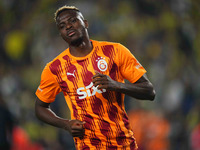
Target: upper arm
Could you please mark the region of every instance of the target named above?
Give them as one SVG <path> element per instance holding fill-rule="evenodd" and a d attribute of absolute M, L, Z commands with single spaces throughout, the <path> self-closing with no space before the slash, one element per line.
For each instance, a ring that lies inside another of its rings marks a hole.
<path fill-rule="evenodd" d="M 49 108 L 50 104 L 51 103 L 46 103 L 42 101 L 37 97 L 36 98 L 35 105 L 36 107 L 41 106 L 42 107 Z"/>
<path fill-rule="evenodd" d="M 38 118 L 40 118 L 40 116 L 44 113 L 42 112 L 46 109 L 49 109 L 50 107 L 50 103 L 46 103 L 42 101 L 37 97 L 36 96 L 35 107 L 35 113 Z"/>
<path fill-rule="evenodd" d="M 150 83 L 150 81 L 148 79 L 146 74 L 145 74 L 134 83 L 144 83 L 145 82 Z"/>

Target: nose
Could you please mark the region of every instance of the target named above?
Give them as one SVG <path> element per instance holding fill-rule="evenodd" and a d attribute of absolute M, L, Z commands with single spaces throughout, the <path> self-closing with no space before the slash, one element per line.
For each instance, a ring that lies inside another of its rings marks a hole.
<path fill-rule="evenodd" d="M 67 23 L 66 25 L 66 29 L 70 29 L 72 26 L 72 24 L 71 23 Z"/>

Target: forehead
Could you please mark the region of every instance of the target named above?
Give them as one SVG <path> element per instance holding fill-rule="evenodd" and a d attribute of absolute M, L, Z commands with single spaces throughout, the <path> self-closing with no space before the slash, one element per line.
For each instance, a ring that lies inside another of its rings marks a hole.
<path fill-rule="evenodd" d="M 73 17 L 81 17 L 81 15 L 78 11 L 72 10 L 63 10 L 57 17 L 56 22 L 58 23 L 62 21 L 62 20 L 69 19 Z"/>

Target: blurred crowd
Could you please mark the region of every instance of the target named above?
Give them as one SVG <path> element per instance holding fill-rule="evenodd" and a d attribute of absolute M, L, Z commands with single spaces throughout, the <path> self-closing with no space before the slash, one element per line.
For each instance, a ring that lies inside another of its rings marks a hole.
<path fill-rule="evenodd" d="M 200 150 L 200 37 L 200 1 L 196 0 L 103 0 L 91 1 L 93 0 L 78 0 L 74 1 L 70 0 L 60 0 L 56 1 L 52 0 L 4 0 L 0 2 L 0 16 L 1 20 L 0 29 L 0 120 L 0 149 L 23 150 L 59 150 L 74 149 L 73 141 L 69 133 L 43 123 L 35 117 L 34 110 L 35 92 L 40 81 L 40 76 L 45 64 L 67 48 L 67 44 L 60 37 L 54 21 L 54 13 L 56 9 L 63 5 L 74 5 L 80 9 L 84 16 L 89 22 L 89 30 L 90 38 L 96 40 L 105 41 L 118 42 L 126 46 L 137 58 L 147 71 L 148 77 L 154 85 L 157 94 L 155 101 L 140 101 L 126 96 L 125 101 L 125 105 L 140 150 Z M 54 111 L 59 115 L 66 118 L 70 118 L 69 110 L 61 94 L 59 94 L 54 102 L 51 106 Z"/>

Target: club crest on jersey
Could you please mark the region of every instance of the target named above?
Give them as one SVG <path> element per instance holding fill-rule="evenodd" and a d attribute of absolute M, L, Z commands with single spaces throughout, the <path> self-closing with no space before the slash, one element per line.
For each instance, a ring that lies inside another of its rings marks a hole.
<path fill-rule="evenodd" d="M 106 58 L 99 57 L 101 58 L 97 58 L 99 59 L 95 61 L 97 61 L 97 66 L 100 71 L 106 71 L 108 66 L 106 61 L 104 59 Z"/>

